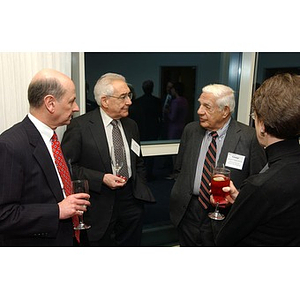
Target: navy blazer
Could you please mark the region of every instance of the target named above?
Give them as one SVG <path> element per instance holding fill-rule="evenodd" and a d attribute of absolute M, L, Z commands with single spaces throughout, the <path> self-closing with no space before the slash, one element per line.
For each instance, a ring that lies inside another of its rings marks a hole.
<path fill-rule="evenodd" d="M 177 177 L 176 181 L 171 192 L 170 207 L 170 217 L 175 226 L 178 226 L 185 213 L 193 194 L 193 190 L 197 164 L 201 146 L 206 130 L 200 126 L 199 121 L 195 121 L 186 125 L 182 136 L 178 155 L 175 166 L 175 173 Z M 256 137 L 255 129 L 231 119 L 219 158 L 218 164 L 225 164 L 227 158 L 228 152 L 239 154 L 245 156 L 245 159 L 242 170 L 231 168 L 231 179 L 238 189 L 244 180 L 250 175 L 259 173 L 266 163 L 266 157 L 263 149 L 259 144 Z"/>
<path fill-rule="evenodd" d="M 64 198 L 58 177 L 51 157 L 41 135 L 27 116 L 24 120 L 1 134 L 0 140 L 0 232 L 3 237 L 3 243 L 7 246 L 71 246 L 73 243 L 73 232 L 71 219 L 63 220 L 59 220 L 59 210 L 58 203 Z"/>
<path fill-rule="evenodd" d="M 109 188 L 103 182 L 103 178 L 106 173 L 112 173 L 110 153 L 103 122 L 100 113 L 100 108 L 97 109 L 73 119 L 64 134 L 62 142 L 62 148 L 65 155 L 72 163 L 72 168 L 73 176 L 79 178 L 85 178 L 89 180 L 91 206 L 85 214 L 85 220 L 93 226 L 88 231 L 88 235 L 91 240 L 99 240 L 104 234 L 109 224 L 111 218 L 116 195 L 116 191 Z M 133 189 L 133 194 L 136 199 L 147 202 L 156 202 L 146 183 L 144 163 L 142 157 L 138 157 L 130 148 Z M 129 147 L 129 149 L 133 138 L 138 144 L 140 141 L 138 128 L 136 122 L 129 118 L 122 118 L 121 121 Z"/>

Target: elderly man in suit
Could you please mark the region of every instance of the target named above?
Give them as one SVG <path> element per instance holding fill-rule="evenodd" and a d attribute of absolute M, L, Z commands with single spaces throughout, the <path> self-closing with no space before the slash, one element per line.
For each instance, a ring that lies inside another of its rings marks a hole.
<path fill-rule="evenodd" d="M 91 202 L 91 207 L 84 216 L 91 227 L 87 232 L 89 246 L 140 246 L 143 221 L 144 202 L 155 202 L 152 194 L 146 184 L 145 175 L 145 170 L 139 144 L 139 133 L 137 125 L 133 120 L 127 117 L 132 95 L 124 77 L 114 73 L 106 73 L 97 82 L 94 89 L 95 98 L 100 108 L 79 117 L 73 119 L 64 135 L 62 143 L 63 150 L 71 160 L 74 174 L 88 179 L 90 188 Z M 112 163 L 114 156 L 111 150 L 115 144 L 117 133 L 119 137 L 117 140 L 122 143 L 125 155 L 123 159 L 122 177 L 118 177 Z"/>
<path fill-rule="evenodd" d="M 35 75 L 28 88 L 28 98 L 31 110 L 24 120 L 0 135 L 0 232 L 2 236 L 4 246 L 73 246 L 73 230 L 72 219 L 87 209 L 83 206 L 91 204 L 86 199 L 90 196 L 84 193 L 76 194 L 66 193 L 64 181 L 60 175 L 59 170 L 55 162 L 55 156 L 52 149 L 52 140 L 55 129 L 59 126 L 69 124 L 73 113 L 79 110 L 75 101 L 76 97 L 74 84 L 70 78 L 55 70 L 45 69 Z M 70 184 L 70 176 L 65 162 L 65 170 Z"/>
<path fill-rule="evenodd" d="M 209 203 L 205 197 L 209 192 L 209 187 L 205 192 L 205 187 L 202 183 L 205 173 L 205 162 L 206 154 L 213 139 L 215 139 L 216 155 L 216 165 L 223 165 L 231 170 L 231 178 L 237 187 L 250 175 L 258 173 L 266 165 L 266 160 L 264 152 L 262 148 L 258 143 L 254 128 L 247 126 L 236 121 L 231 116 L 235 106 L 234 91 L 229 87 L 219 84 L 212 84 L 203 88 L 199 100 L 200 105 L 198 112 L 200 124 L 196 121 L 188 124 L 185 128 L 182 136 L 178 155 L 175 166 L 175 171 L 176 181 L 171 192 L 170 207 L 170 216 L 173 223 L 178 228 L 179 240 L 181 246 L 214 246 L 213 228 L 218 225 L 223 221 L 213 221 L 208 217 L 208 213 L 211 208 Z"/>

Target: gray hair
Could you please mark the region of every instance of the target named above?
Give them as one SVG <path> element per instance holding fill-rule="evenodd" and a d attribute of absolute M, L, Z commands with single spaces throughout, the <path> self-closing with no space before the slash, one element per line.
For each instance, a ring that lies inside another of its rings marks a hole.
<path fill-rule="evenodd" d="M 126 81 L 125 77 L 119 74 L 113 73 L 106 73 L 99 78 L 94 88 L 94 95 L 95 99 L 99 106 L 101 106 L 101 97 L 104 96 L 112 96 L 114 92 L 114 89 L 112 85 L 112 82 L 116 80 L 121 80 L 125 82 L 127 82 Z"/>
<path fill-rule="evenodd" d="M 204 87 L 203 86 L 202 92 L 208 93 L 212 93 L 215 97 L 217 99 L 216 102 L 221 111 L 222 110 L 223 110 L 225 106 L 229 107 L 231 114 L 234 110 L 235 108 L 235 101 L 234 90 L 227 86 L 220 84 L 211 84 Z"/>

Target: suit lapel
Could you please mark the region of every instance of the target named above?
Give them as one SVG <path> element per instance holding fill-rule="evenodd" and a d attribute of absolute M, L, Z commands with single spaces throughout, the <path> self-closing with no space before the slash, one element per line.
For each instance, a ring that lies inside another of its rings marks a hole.
<path fill-rule="evenodd" d="M 132 155 L 131 152 L 131 143 L 132 139 L 135 139 L 133 135 L 133 131 L 131 126 L 130 125 L 127 121 L 129 119 L 125 118 L 123 118 L 119 121 L 121 121 L 126 138 L 128 145 L 130 154 L 131 166 L 134 166 L 136 162 L 136 155 Z M 133 173 L 135 170 L 135 168 L 131 168 Z"/>
<path fill-rule="evenodd" d="M 232 119 L 229 125 L 220 155 L 218 163 L 221 164 L 225 163 L 227 158 L 228 152 L 234 152 L 238 143 L 240 139 L 240 129 L 237 122 L 233 119 Z"/>
<path fill-rule="evenodd" d="M 198 124 L 196 133 L 194 136 L 194 140 L 192 144 L 193 145 L 190 150 L 191 160 L 190 160 L 192 164 L 191 165 L 191 174 L 194 176 L 191 178 L 195 178 L 196 174 L 196 171 L 198 160 L 200 153 L 202 142 L 206 131 Z"/>
<path fill-rule="evenodd" d="M 104 127 L 103 121 L 101 117 L 100 110 L 96 108 L 91 115 L 90 121 L 90 127 L 91 133 L 93 137 L 98 150 L 100 154 L 100 159 L 101 159 L 106 171 L 108 172 L 112 172 L 111 166 L 110 159 L 109 147 L 108 144 Z"/>
<path fill-rule="evenodd" d="M 46 146 L 40 134 L 28 117 L 27 116 L 24 120 L 25 129 L 27 133 L 29 142 L 32 147 L 32 153 L 34 157 L 38 163 L 48 183 L 49 187 L 57 200 L 57 203 L 63 199 L 63 195 L 58 177 L 52 159 Z"/>

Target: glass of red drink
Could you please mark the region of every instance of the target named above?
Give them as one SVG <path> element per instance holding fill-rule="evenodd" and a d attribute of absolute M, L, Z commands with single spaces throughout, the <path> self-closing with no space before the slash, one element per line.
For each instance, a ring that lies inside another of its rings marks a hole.
<path fill-rule="evenodd" d="M 227 202 L 225 198 L 229 193 L 230 192 L 225 192 L 221 189 L 230 185 L 230 170 L 226 168 L 222 167 L 217 167 L 212 170 L 211 185 L 211 193 L 213 196 L 216 206 L 215 211 L 208 214 L 208 215 L 211 219 L 218 220 L 222 220 L 226 217 L 225 216 L 219 212 L 219 205 L 223 205 L 227 204 Z"/>

